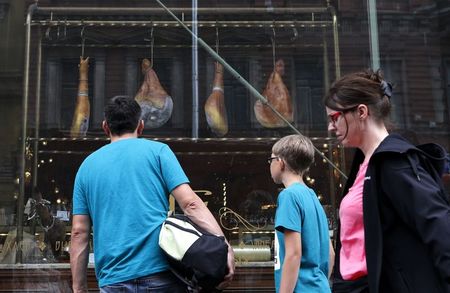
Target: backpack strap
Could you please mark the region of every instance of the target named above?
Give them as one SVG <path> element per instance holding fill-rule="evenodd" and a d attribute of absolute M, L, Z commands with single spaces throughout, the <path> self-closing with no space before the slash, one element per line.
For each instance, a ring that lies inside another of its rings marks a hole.
<path fill-rule="evenodd" d="M 194 275 L 191 280 L 189 280 L 181 275 L 179 272 L 171 267 L 170 268 L 171 272 L 182 282 L 187 286 L 187 292 L 192 293 L 199 293 L 200 291 L 197 280 L 196 279 Z"/>
<path fill-rule="evenodd" d="M 424 169 L 432 178 L 439 187 L 441 191 L 441 193 L 443 197 L 450 206 L 450 196 L 446 193 L 445 188 L 443 184 L 441 176 L 438 170 L 436 170 L 434 166 L 431 163 L 426 155 L 422 152 L 418 151 L 418 152 L 411 153 L 413 152 L 407 152 L 407 157 L 414 171 L 417 176 L 419 181 L 421 180 L 419 176 L 417 171 L 417 167 L 415 166 L 414 161 L 413 155 L 416 154 L 418 158 L 420 164 Z"/>

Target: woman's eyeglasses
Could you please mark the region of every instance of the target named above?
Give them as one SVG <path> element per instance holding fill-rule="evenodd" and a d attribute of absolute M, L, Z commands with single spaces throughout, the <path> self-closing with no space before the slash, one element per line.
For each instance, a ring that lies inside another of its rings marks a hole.
<path fill-rule="evenodd" d="M 348 112 L 354 111 L 359 105 L 357 105 L 350 108 L 346 109 L 345 109 L 341 111 L 336 112 L 328 115 L 329 123 L 332 123 L 334 126 L 335 124 L 339 118 L 341 116 Z"/>
<path fill-rule="evenodd" d="M 333 113 L 329 115 L 328 114 L 329 123 L 332 123 L 334 125 L 337 121 L 340 116 L 344 114 L 343 112 L 336 112 L 334 113 Z"/>
<path fill-rule="evenodd" d="M 269 166 L 270 165 L 272 161 L 279 158 L 278 156 L 274 156 L 276 157 L 272 157 L 268 158 L 267 163 L 268 161 Z"/>

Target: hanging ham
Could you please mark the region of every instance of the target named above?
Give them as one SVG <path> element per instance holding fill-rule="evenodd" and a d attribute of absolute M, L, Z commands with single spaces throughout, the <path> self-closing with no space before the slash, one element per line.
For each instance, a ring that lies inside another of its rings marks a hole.
<path fill-rule="evenodd" d="M 284 74 L 284 62 L 281 58 L 275 64 L 274 70 L 269 77 L 268 81 L 262 95 L 267 99 L 269 104 L 273 106 L 278 112 L 290 122 L 293 122 L 293 111 L 292 100 L 288 90 L 283 82 L 282 77 Z M 286 123 L 273 112 L 269 107 L 265 105 L 259 100 L 255 102 L 254 107 L 255 114 L 258 121 L 264 127 L 268 128 L 287 127 Z"/>
<path fill-rule="evenodd" d="M 86 58 L 80 57 L 79 72 L 79 80 L 78 93 L 74 115 L 70 132 L 70 137 L 81 137 L 85 136 L 88 129 L 89 123 L 90 109 L 90 105 L 88 93 L 88 77 L 89 61 L 89 57 Z"/>
<path fill-rule="evenodd" d="M 219 137 L 222 137 L 227 134 L 228 130 L 228 126 L 227 115 L 224 98 L 223 73 L 223 67 L 220 63 L 216 62 L 215 65 L 215 74 L 212 92 L 206 101 L 204 108 L 206 116 L 207 123 L 213 133 Z"/>
<path fill-rule="evenodd" d="M 135 97 L 135 100 L 140 104 L 142 111 L 141 119 L 143 119 L 147 128 L 157 128 L 163 125 L 170 119 L 173 107 L 173 102 L 171 96 L 167 94 L 167 93 L 162 86 L 155 72 L 151 67 L 151 61 L 147 59 L 144 59 L 141 64 L 142 72 L 145 75 L 144 80 L 138 92 Z"/>

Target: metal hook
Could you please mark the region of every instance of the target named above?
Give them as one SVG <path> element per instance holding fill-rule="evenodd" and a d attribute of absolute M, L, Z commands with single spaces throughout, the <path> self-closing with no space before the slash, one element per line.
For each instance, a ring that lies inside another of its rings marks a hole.
<path fill-rule="evenodd" d="M 291 41 L 295 41 L 298 37 L 298 31 L 296 27 L 295 26 L 292 28 L 293 32 L 293 38 L 292 36 Z"/>
<path fill-rule="evenodd" d="M 64 20 L 64 24 L 63 37 L 60 39 L 64 40 L 67 39 L 67 19 Z"/>
<path fill-rule="evenodd" d="M 51 41 L 52 39 L 50 32 L 51 31 L 51 27 L 50 26 L 48 27 L 47 28 L 45 33 L 45 37 L 46 39 Z"/>
<path fill-rule="evenodd" d="M 60 40 L 60 28 L 61 27 L 57 26 L 57 31 L 56 40 Z"/>
<path fill-rule="evenodd" d="M 272 27 L 273 35 L 271 39 L 272 41 L 272 50 L 273 64 L 273 68 L 275 68 L 276 62 L 276 56 L 275 52 L 276 42 L 276 37 L 275 26 L 275 22 L 274 22 Z"/>
<path fill-rule="evenodd" d="M 51 26 L 47 26 L 49 27 L 46 30 L 45 36 L 47 38 L 45 39 L 52 40 L 51 33 Z M 51 12 L 50 17 L 50 22 L 54 21 L 53 20 L 53 12 Z"/>
<path fill-rule="evenodd" d="M 85 36 L 84 32 L 85 30 L 85 26 L 83 26 L 80 33 L 81 37 L 81 50 L 82 48 L 81 52 L 81 56 L 83 60 L 84 59 L 85 43 Z"/>
<path fill-rule="evenodd" d="M 150 68 L 154 67 L 153 66 L 153 60 L 154 42 L 154 29 L 153 22 L 151 22 L 150 39 L 146 38 L 144 38 L 144 41 L 150 41 L 150 57 L 151 63 Z"/>
<path fill-rule="evenodd" d="M 154 62 L 153 58 L 154 48 L 154 28 L 152 24 L 150 35 L 150 39 L 151 45 L 150 43 L 151 54 L 150 59 L 151 57 L 151 67 L 149 68 L 153 68 L 153 64 Z"/>
<path fill-rule="evenodd" d="M 219 30 L 218 23 L 216 20 L 216 53 L 219 53 Z"/>

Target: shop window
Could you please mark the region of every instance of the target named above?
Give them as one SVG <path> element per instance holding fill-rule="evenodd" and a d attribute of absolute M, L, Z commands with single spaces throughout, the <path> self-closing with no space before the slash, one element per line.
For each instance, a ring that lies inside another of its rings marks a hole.
<path fill-rule="evenodd" d="M 391 117 L 394 123 L 394 127 L 401 130 L 409 128 L 409 123 L 408 115 L 405 114 L 409 112 L 409 106 L 408 101 L 406 98 L 406 92 L 405 92 L 408 87 L 408 82 L 404 73 L 404 64 L 402 59 L 398 59 L 386 57 L 381 60 L 381 68 L 383 69 L 383 73 L 386 79 L 394 85 L 394 93 L 395 97 L 392 98 L 391 101 L 393 109 Z"/>

